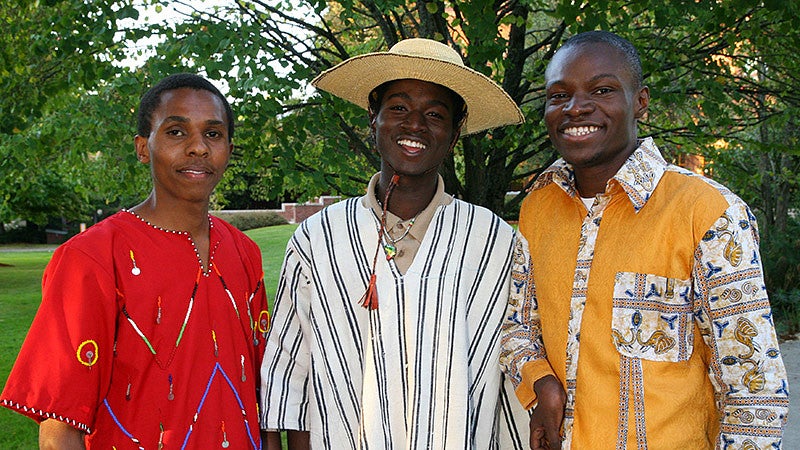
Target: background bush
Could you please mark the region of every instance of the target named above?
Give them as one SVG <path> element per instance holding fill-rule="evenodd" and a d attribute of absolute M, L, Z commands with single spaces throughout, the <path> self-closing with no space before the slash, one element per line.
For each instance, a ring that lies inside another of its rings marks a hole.
<path fill-rule="evenodd" d="M 792 289 L 790 290 L 781 290 L 770 293 L 770 302 L 773 314 L 774 321 L 778 335 L 784 338 L 789 338 L 800 332 L 800 289 Z"/>
<path fill-rule="evenodd" d="M 241 231 L 278 225 L 283 225 L 288 223 L 286 219 L 277 213 L 272 211 L 223 211 L 212 211 L 211 214 L 224 220 L 230 223 Z"/>
<path fill-rule="evenodd" d="M 790 218 L 784 232 L 774 228 L 762 227 L 760 248 L 765 276 L 765 281 L 769 291 L 787 291 L 800 288 L 800 233 L 800 221 L 796 218 Z"/>
<path fill-rule="evenodd" d="M 773 228 L 762 227 L 760 247 L 766 287 L 768 292 L 777 330 L 780 335 L 785 337 L 800 333 L 800 233 L 800 221 L 795 217 L 790 217 L 784 232 Z"/>
<path fill-rule="evenodd" d="M 46 239 L 45 231 L 34 227 L 22 227 L 20 228 L 14 228 L 0 233 L 0 244 L 21 243 L 33 243 L 38 244 L 45 243 Z"/>

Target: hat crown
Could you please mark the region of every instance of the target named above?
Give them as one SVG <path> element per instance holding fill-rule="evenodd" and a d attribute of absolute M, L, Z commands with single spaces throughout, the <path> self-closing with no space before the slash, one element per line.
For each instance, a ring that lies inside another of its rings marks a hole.
<path fill-rule="evenodd" d="M 400 41 L 390 48 L 389 53 L 401 55 L 425 58 L 446 62 L 464 67 L 463 61 L 460 55 L 451 47 L 437 41 L 421 38 L 411 38 Z"/>
<path fill-rule="evenodd" d="M 468 109 L 468 115 L 461 129 L 461 134 L 466 135 L 505 125 L 523 123 L 524 116 L 512 98 L 496 83 L 488 77 L 466 66 L 458 52 L 453 48 L 438 41 L 422 38 L 410 38 L 398 42 L 387 51 L 374 52 L 352 57 L 321 73 L 312 81 L 312 85 L 353 103 L 365 109 L 369 108 L 369 94 L 377 87 L 384 83 L 402 79 L 413 79 L 437 84 L 450 89 L 462 97 Z"/>

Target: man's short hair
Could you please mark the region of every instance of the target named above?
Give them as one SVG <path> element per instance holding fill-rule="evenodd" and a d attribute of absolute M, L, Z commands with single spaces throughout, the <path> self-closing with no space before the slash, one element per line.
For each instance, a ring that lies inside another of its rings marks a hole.
<path fill-rule="evenodd" d="M 600 30 L 585 32 L 572 36 L 561 46 L 560 50 L 585 44 L 604 43 L 617 49 L 622 53 L 626 61 L 634 82 L 637 83 L 637 88 L 643 86 L 643 76 L 640 58 L 638 52 L 632 43 L 616 34 L 611 32 Z"/>
<path fill-rule="evenodd" d="M 184 88 L 208 91 L 220 99 L 223 104 L 228 123 L 228 140 L 231 141 L 234 134 L 234 124 L 231 106 L 225 97 L 211 82 L 201 76 L 190 73 L 177 73 L 164 78 L 145 92 L 140 101 L 138 112 L 138 120 L 137 135 L 147 138 L 150 135 L 152 126 L 152 116 L 153 112 L 160 104 L 160 97 L 163 92 Z"/>

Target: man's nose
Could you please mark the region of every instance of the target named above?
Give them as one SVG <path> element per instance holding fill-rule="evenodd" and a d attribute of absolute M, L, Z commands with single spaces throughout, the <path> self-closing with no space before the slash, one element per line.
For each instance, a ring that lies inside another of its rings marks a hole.
<path fill-rule="evenodd" d="M 587 95 L 579 94 L 574 94 L 564 106 L 564 112 L 569 115 L 574 116 L 579 116 L 591 112 L 595 105 Z"/>

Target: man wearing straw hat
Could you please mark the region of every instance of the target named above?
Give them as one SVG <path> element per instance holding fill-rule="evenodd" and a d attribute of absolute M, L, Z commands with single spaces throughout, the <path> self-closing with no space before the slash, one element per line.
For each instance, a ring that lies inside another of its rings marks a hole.
<path fill-rule="evenodd" d="M 262 429 L 289 431 L 290 448 L 361 449 L 512 449 L 527 447 L 529 416 L 521 408 L 499 370 L 499 335 L 509 295 L 524 293 L 528 259 L 527 243 L 506 223 L 488 210 L 448 196 L 437 170 L 461 136 L 525 120 L 513 100 L 492 80 L 464 66 L 460 56 L 448 46 L 428 39 L 407 39 L 387 51 L 356 56 L 319 75 L 312 83 L 319 88 L 368 109 L 372 137 L 381 156 L 381 171 L 371 178 L 365 195 L 332 205 L 303 222 L 287 246 L 266 353 L 271 356 L 262 366 Z"/>

